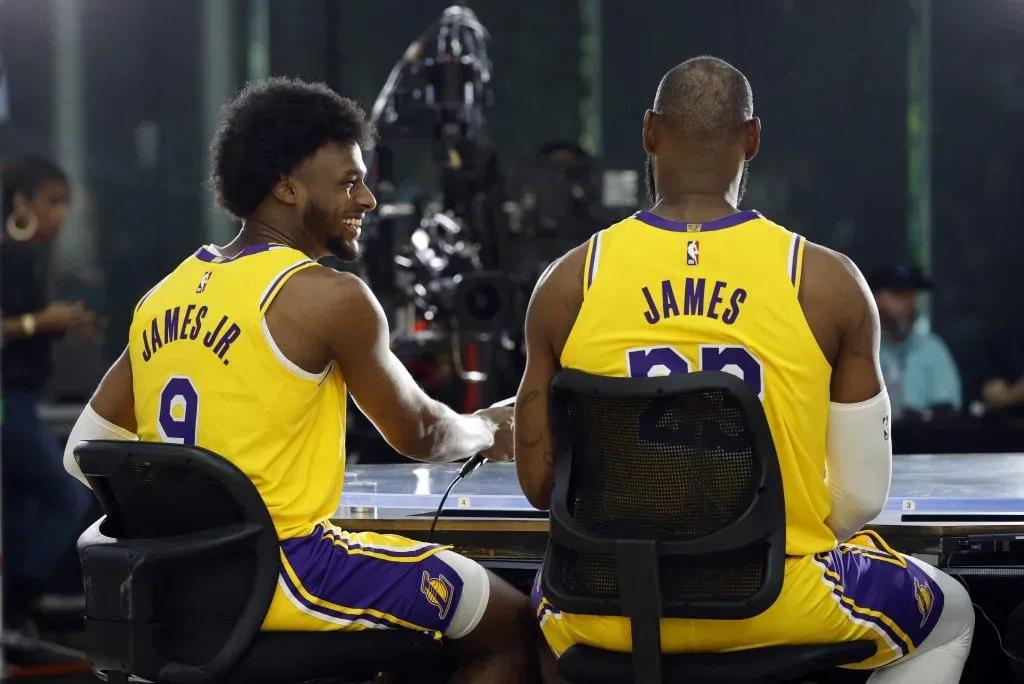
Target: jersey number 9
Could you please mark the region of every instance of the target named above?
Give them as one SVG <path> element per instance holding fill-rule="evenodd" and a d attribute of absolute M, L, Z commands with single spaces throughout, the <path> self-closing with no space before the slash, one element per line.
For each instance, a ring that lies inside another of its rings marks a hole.
<path fill-rule="evenodd" d="M 162 442 L 195 445 L 198 425 L 199 395 L 191 380 L 187 377 L 173 376 L 168 381 L 161 392 L 157 425 Z"/>

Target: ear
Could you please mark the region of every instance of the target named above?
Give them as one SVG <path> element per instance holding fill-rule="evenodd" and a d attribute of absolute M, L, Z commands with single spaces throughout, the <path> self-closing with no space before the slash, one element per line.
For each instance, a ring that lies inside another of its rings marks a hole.
<path fill-rule="evenodd" d="M 658 136 L 656 123 L 657 115 L 653 110 L 647 109 L 644 115 L 642 133 L 643 147 L 648 154 L 656 154 L 656 149 Z"/>
<path fill-rule="evenodd" d="M 750 161 L 757 155 L 760 146 L 761 132 L 761 123 L 759 117 L 755 117 L 747 122 L 747 127 L 745 145 L 745 160 Z"/>
<path fill-rule="evenodd" d="M 277 200 L 288 205 L 293 205 L 297 203 L 299 199 L 299 192 L 292 178 L 283 175 L 278 178 L 272 189 L 272 193 Z"/>

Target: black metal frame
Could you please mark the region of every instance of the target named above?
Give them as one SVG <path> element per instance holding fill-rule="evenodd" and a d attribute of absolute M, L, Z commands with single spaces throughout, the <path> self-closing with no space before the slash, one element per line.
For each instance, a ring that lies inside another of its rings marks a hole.
<path fill-rule="evenodd" d="M 73 453 L 106 514 L 83 533 L 77 545 L 86 578 L 86 627 L 87 651 L 94 669 L 127 672 L 157 681 L 184 682 L 216 680 L 232 668 L 252 644 L 275 591 L 279 569 L 279 551 L 275 529 L 261 496 L 246 475 L 230 462 L 200 447 L 167 444 L 97 440 L 78 444 Z M 257 563 L 250 594 L 235 626 L 215 656 L 199 666 L 164 660 L 156 646 L 156 627 L 148 622 L 157 587 L 150 569 L 171 561 L 198 561 L 205 555 L 253 546 L 255 542 Z M 117 502 L 106 479 L 122 467 L 129 458 L 160 462 L 164 465 L 183 465 L 216 479 L 243 508 L 245 521 L 222 527 L 156 539 L 128 539 L 121 534 Z"/>
<path fill-rule="evenodd" d="M 631 621 L 634 672 L 639 682 L 661 682 L 660 617 L 742 619 L 762 613 L 777 599 L 783 583 L 785 556 L 785 516 L 782 481 L 771 432 L 759 399 L 738 377 L 722 372 L 705 372 L 650 378 L 616 378 L 590 375 L 576 370 L 561 370 L 552 381 L 551 415 L 555 475 L 550 511 L 551 537 L 541 577 L 542 591 L 557 609 L 573 613 L 628 616 Z M 569 491 L 574 459 L 569 422 L 564 411 L 569 394 L 586 394 L 618 398 L 659 399 L 700 392 L 707 390 L 725 391 L 740 403 L 755 447 L 755 485 L 750 506 L 735 522 L 706 537 L 687 541 L 663 541 L 656 538 L 611 538 L 594 534 L 574 521 L 569 510 Z M 761 588 L 747 600 L 681 601 L 667 600 L 661 595 L 659 561 L 663 556 L 699 556 L 754 546 L 765 546 L 766 570 Z M 621 590 L 620 598 L 605 599 L 576 596 L 560 582 L 559 547 L 616 556 Z"/>

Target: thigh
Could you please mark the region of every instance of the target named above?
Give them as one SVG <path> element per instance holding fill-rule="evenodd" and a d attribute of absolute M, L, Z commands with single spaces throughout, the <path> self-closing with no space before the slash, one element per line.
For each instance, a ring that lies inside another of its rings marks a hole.
<path fill-rule="evenodd" d="M 458 636 L 474 627 L 486 605 L 489 588 L 486 573 L 481 566 L 439 545 L 420 542 L 396 535 L 345 532 L 329 524 L 321 524 L 307 537 L 281 542 L 281 570 L 277 591 L 263 626 L 267 630 L 351 630 L 403 628 L 422 632 L 438 639 L 443 635 Z"/>
<path fill-rule="evenodd" d="M 859 638 L 872 638 L 879 645 L 875 657 L 851 666 L 855 669 L 876 668 L 913 655 L 937 628 L 948 601 L 954 597 L 947 597 L 950 587 L 938 581 L 937 570 L 893 550 L 874 532 L 862 532 L 827 554 L 818 554 L 815 559 L 822 569 L 824 579 L 830 586 L 837 605 L 853 622 L 861 627 Z"/>

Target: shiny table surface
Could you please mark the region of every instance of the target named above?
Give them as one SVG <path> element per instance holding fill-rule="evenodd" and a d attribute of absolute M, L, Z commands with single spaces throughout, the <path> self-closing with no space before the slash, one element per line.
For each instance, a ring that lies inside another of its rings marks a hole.
<path fill-rule="evenodd" d="M 883 512 L 870 525 L 880 529 L 898 528 L 901 534 L 942 534 L 987 531 L 1024 531 L 1024 453 L 993 454 L 894 455 L 890 496 Z M 426 530 L 442 496 L 461 464 L 409 464 L 355 465 L 347 469 L 343 496 L 335 517 L 338 523 L 351 529 Z M 512 464 L 487 463 L 455 487 L 447 502 L 439 530 L 546 531 L 547 517 L 533 509 L 521 493 Z"/>

